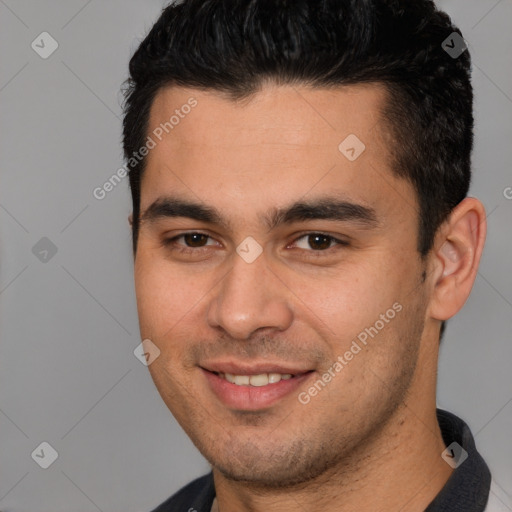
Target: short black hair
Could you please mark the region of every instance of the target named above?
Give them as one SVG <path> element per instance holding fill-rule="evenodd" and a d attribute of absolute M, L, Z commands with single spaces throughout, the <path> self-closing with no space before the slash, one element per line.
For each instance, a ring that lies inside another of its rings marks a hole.
<path fill-rule="evenodd" d="M 136 252 L 139 226 L 141 182 L 146 158 L 131 158 L 146 142 L 150 111 L 154 98 L 162 87 L 172 85 L 219 91 L 234 100 L 251 97 L 266 83 L 328 87 L 378 82 L 386 87 L 388 98 L 383 114 L 393 138 L 392 167 L 394 174 L 411 182 L 416 192 L 419 206 L 417 249 L 423 257 L 430 251 L 438 228 L 453 209 L 468 193 L 471 177 L 471 153 L 473 146 L 473 94 L 470 76 L 471 61 L 467 48 L 458 55 L 450 55 L 442 46 L 446 40 L 455 45 L 454 32 L 459 44 L 463 36 L 447 14 L 437 9 L 432 0 L 263 0 L 181 0 L 166 7 L 131 59 L 125 91 L 123 134 L 124 153 L 128 162 L 133 208 L 132 234 L 134 256 Z M 443 321 L 440 334 L 442 338 L 445 328 Z"/>
<path fill-rule="evenodd" d="M 431 249 L 436 231 L 452 210 L 468 193 L 471 175 L 471 153 L 473 145 L 473 94 L 470 78 L 470 55 L 467 49 L 456 58 L 446 52 L 441 44 L 455 32 L 462 42 L 461 33 L 452 23 L 448 15 L 437 9 L 432 0 L 250 0 L 185 0 L 168 5 L 131 58 L 125 90 L 123 133 L 124 154 L 127 159 L 133 206 L 133 249 L 135 254 L 139 228 L 141 180 L 146 158 L 138 160 L 131 158 L 146 142 L 149 114 L 155 96 L 162 87 L 172 85 L 219 91 L 234 100 L 250 97 L 266 83 L 328 87 L 365 83 L 379 83 L 385 85 L 389 97 L 383 113 L 395 142 L 392 154 L 393 173 L 410 181 L 416 191 L 419 207 L 418 251 L 424 257 Z"/>

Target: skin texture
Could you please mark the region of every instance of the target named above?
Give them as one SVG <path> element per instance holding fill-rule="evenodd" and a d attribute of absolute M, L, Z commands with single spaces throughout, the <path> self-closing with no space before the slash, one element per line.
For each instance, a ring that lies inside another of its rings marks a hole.
<path fill-rule="evenodd" d="M 464 304 L 474 281 L 485 237 L 485 212 L 479 200 L 466 198 L 439 229 L 433 250 L 423 261 L 417 251 L 419 207 L 413 187 L 391 173 L 391 154 L 395 143 L 379 113 L 386 98 L 385 88 L 376 84 L 329 89 L 268 85 L 247 101 L 235 102 L 215 93 L 177 87 L 161 89 L 152 106 L 148 134 L 194 96 L 198 104 L 149 153 L 141 191 L 141 214 L 158 199 L 170 195 L 217 208 L 229 226 L 182 218 L 142 218 L 135 262 L 135 282 L 142 339 L 150 338 L 162 353 L 148 368 L 161 396 L 182 427 L 213 467 L 220 512 L 311 510 L 423 511 L 445 483 L 453 470 L 442 460 L 443 443 L 435 415 L 436 378 L 440 322 L 453 316 Z M 219 360 L 246 363 L 279 362 L 314 371 L 301 388 L 264 409 L 248 411 L 225 406 L 211 390 L 200 367 Z M 333 195 L 374 209 L 377 223 L 371 226 L 352 220 L 306 220 L 268 230 L 261 217 L 277 207 Z M 306 406 L 298 401 L 298 393 L 309 389 L 350 347 L 353 340 L 397 303 L 403 307 Z M 349 161 L 337 147 L 350 134 L 356 134 L 367 148 L 355 161 Z M 250 235 L 264 250 L 251 264 L 243 260 L 235 250 Z M 192 230 L 209 235 L 196 241 L 182 237 L 167 245 L 162 242 Z M 322 238 L 316 245 L 307 235 L 319 232 L 349 243 L 343 246 Z"/>

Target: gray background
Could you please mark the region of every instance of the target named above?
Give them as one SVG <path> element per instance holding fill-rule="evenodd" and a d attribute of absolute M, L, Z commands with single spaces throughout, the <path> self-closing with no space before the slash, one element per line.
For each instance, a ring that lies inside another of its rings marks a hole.
<path fill-rule="evenodd" d="M 0 201 L 0 509 L 5 512 L 148 511 L 194 477 L 207 472 L 208 466 L 162 403 L 146 369 L 132 353 L 140 342 L 133 286 L 130 234 L 127 222 L 130 204 L 127 179 L 100 201 L 91 193 L 123 165 L 121 146 L 121 84 L 126 77 L 129 57 L 160 13 L 164 0 L 80 0 L 56 1 L 0 0 L 0 164 L 2 169 Z M 460 27 L 473 55 L 473 81 L 475 89 L 476 145 L 474 156 L 474 179 L 471 193 L 483 201 L 488 212 L 489 233 L 481 267 L 471 296 L 462 312 L 450 321 L 440 353 L 438 405 L 459 415 L 472 427 L 478 446 L 502 489 L 512 495 L 512 345 L 509 340 L 512 327 L 512 203 L 503 192 L 512 185 L 512 72 L 510 62 L 512 47 L 512 0 L 447 0 L 438 2 Z M 48 31 L 60 46 L 48 59 L 42 59 L 30 46 L 42 31 Z M 32 451 L 45 440 L 58 451 L 58 459 L 45 471 L 31 457 Z M 43 263 L 31 250 L 42 237 L 48 237 L 58 250 Z"/>

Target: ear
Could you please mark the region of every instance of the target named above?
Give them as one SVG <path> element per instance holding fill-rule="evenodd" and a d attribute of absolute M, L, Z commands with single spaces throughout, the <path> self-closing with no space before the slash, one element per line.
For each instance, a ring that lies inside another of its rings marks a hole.
<path fill-rule="evenodd" d="M 133 214 L 130 214 L 128 218 L 129 223 L 132 228 L 133 226 Z"/>
<path fill-rule="evenodd" d="M 458 204 L 440 229 L 435 242 L 433 253 L 433 286 L 429 308 L 429 316 L 434 319 L 442 321 L 451 318 L 463 307 L 470 293 L 475 280 L 485 241 L 487 226 L 484 205 L 476 198 L 468 197 Z"/>

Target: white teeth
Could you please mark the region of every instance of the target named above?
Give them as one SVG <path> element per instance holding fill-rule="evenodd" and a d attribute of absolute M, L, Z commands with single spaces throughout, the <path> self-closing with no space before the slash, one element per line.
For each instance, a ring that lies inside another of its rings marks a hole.
<path fill-rule="evenodd" d="M 251 386 L 264 386 L 268 384 L 269 382 L 268 374 L 261 374 L 257 375 L 252 375 L 249 380 Z"/>
<path fill-rule="evenodd" d="M 227 373 L 224 375 L 226 379 L 227 380 L 231 383 L 239 385 L 249 385 L 250 379 L 250 377 L 246 375 L 242 376 L 230 374 Z"/>
<path fill-rule="evenodd" d="M 245 375 L 241 376 L 237 376 L 234 376 L 234 383 L 237 385 L 249 385 L 250 381 L 250 376 Z"/>
<path fill-rule="evenodd" d="M 219 376 L 225 378 L 229 382 L 237 385 L 246 386 L 250 385 L 257 387 L 265 386 L 269 384 L 277 383 L 282 380 L 287 380 L 292 378 L 292 374 L 267 373 L 255 375 L 235 375 L 227 373 L 224 374 L 220 373 Z"/>
<path fill-rule="evenodd" d="M 268 382 L 271 383 L 276 383 L 280 381 L 281 379 L 281 374 L 275 373 L 271 373 L 269 374 L 268 375 Z"/>

